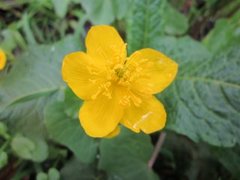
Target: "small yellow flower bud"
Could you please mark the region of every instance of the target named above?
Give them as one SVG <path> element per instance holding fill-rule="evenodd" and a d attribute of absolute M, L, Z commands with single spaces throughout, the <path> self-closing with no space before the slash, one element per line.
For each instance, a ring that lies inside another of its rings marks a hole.
<path fill-rule="evenodd" d="M 0 50 L 0 70 L 1 70 L 5 67 L 6 63 L 6 57 L 5 53 L 1 48 Z"/>

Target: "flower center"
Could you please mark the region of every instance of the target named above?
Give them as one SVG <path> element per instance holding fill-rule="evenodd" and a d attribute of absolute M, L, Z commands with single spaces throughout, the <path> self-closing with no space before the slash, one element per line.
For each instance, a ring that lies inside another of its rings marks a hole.
<path fill-rule="evenodd" d="M 117 68 L 116 70 L 115 68 L 115 73 L 116 75 L 119 79 L 123 77 L 125 70 L 124 72 L 124 68 Z"/>

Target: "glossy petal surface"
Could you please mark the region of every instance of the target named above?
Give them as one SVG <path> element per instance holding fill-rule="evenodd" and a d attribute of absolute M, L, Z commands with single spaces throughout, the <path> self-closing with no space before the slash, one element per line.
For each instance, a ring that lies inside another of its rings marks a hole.
<path fill-rule="evenodd" d="M 147 99 L 144 100 L 139 107 L 135 106 L 132 106 L 126 109 L 125 113 L 121 122 L 123 125 L 132 130 L 135 132 L 140 132 L 141 129 L 146 134 L 152 133 L 161 129 L 165 126 L 166 118 L 166 114 L 165 110 L 163 106 L 156 98 L 152 96 L 151 98 Z"/>
<path fill-rule="evenodd" d="M 88 33 L 86 38 L 86 42 L 87 54 L 94 58 L 94 61 L 100 64 L 104 64 L 110 66 L 110 67 L 115 65 L 124 61 L 126 57 L 126 46 L 118 33 L 113 27 L 104 25 L 98 25 L 100 26 L 95 26 L 90 29 Z"/>
<path fill-rule="evenodd" d="M 133 77 L 132 84 L 133 88 L 140 91 L 143 93 L 154 94 L 160 92 L 166 88 L 174 79 L 176 75 L 178 69 L 178 65 L 172 60 L 160 52 L 152 49 L 143 49 L 133 53 L 130 57 L 127 63 L 127 66 Z"/>
<path fill-rule="evenodd" d="M 103 82 L 104 80 L 104 72 L 101 72 L 99 68 L 95 67 L 92 63 L 92 59 L 86 54 L 82 52 L 75 52 L 70 54 L 69 54 L 64 58 L 62 67 L 62 71 L 63 79 L 69 86 L 78 97 L 85 100 L 86 99 L 90 99 L 97 93 L 99 84 Z"/>
<path fill-rule="evenodd" d="M 83 105 L 80 110 L 79 116 L 81 124 L 85 131 L 89 136 L 96 137 L 104 137 L 108 135 L 114 131 L 116 129 L 119 122 L 122 118 L 123 114 L 123 109 L 121 105 L 119 103 L 119 98 L 118 93 L 117 91 L 113 92 L 113 93 L 111 98 L 107 97 L 103 95 L 99 95 L 97 99 L 95 100 L 89 101 L 85 101 Z"/>

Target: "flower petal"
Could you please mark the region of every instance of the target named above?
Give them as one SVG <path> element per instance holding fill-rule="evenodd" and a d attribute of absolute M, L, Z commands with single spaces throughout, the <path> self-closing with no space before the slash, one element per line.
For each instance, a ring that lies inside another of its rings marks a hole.
<path fill-rule="evenodd" d="M 152 97 L 143 101 L 139 107 L 133 105 L 129 107 L 129 108 L 125 110 L 125 113 L 121 122 L 123 125 L 137 133 L 141 130 L 145 133 L 150 134 L 148 133 L 152 133 L 161 129 L 165 126 L 166 118 L 166 113 L 164 107 L 156 98 L 152 96 Z"/>
<path fill-rule="evenodd" d="M 92 96 L 97 93 L 98 88 L 95 88 L 101 83 L 102 83 L 104 78 L 100 77 L 103 76 L 97 68 L 91 65 L 92 60 L 89 56 L 82 52 L 75 52 L 70 54 L 69 54 L 64 58 L 62 66 L 62 73 L 63 79 L 73 91 L 76 95 L 82 99 L 91 99 Z"/>
<path fill-rule="evenodd" d="M 154 94 L 160 92 L 166 88 L 174 79 L 177 73 L 178 68 L 178 64 L 177 64 L 172 60 L 160 52 L 152 49 L 147 48 L 145 49 L 139 50 L 132 54 L 127 62 L 128 70 L 129 68 L 133 75 L 134 74 L 138 73 L 135 79 L 136 80 L 131 83 L 133 84 L 133 88 L 141 91 L 141 89 L 143 93 Z"/>
<path fill-rule="evenodd" d="M 118 125 L 114 130 L 114 131 L 109 134 L 106 136 L 104 137 L 107 138 L 112 138 L 116 136 L 120 133 L 120 129 Z"/>
<path fill-rule="evenodd" d="M 112 94 L 112 98 L 109 98 L 103 95 L 99 95 L 96 99 L 96 100 L 89 101 L 85 101 L 83 105 L 80 110 L 79 116 L 81 124 L 85 131 L 89 136 L 96 137 L 104 137 L 108 135 L 114 131 L 117 128 L 118 124 L 122 118 L 123 114 L 123 108 L 119 103 L 119 98 L 118 93 L 114 92 L 114 94 Z"/>
<path fill-rule="evenodd" d="M 89 31 L 86 38 L 86 42 L 87 54 L 94 58 L 94 61 L 98 61 L 104 64 L 112 65 L 117 64 L 123 62 L 126 58 L 126 46 L 118 33 L 113 27 L 105 25 L 100 25 L 96 26 L 93 26 Z"/>

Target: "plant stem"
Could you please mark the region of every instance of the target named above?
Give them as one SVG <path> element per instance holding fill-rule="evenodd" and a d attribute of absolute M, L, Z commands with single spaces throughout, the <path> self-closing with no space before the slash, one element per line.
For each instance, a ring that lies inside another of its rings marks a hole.
<path fill-rule="evenodd" d="M 153 166 L 155 162 L 160 151 L 165 139 L 166 135 L 166 134 L 167 133 L 164 132 L 160 133 L 158 140 L 156 144 L 152 155 L 149 161 L 148 162 L 148 167 L 151 169 Z"/>

